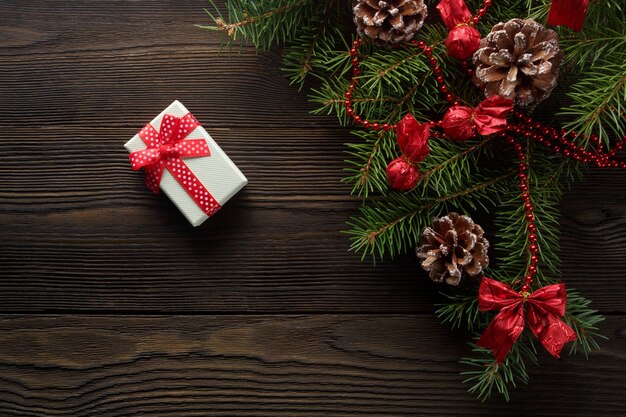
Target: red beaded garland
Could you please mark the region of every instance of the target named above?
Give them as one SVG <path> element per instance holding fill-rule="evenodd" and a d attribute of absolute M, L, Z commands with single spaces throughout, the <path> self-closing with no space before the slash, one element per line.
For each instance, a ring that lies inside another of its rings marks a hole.
<path fill-rule="evenodd" d="M 371 129 L 376 131 L 381 129 L 387 132 L 394 127 L 386 123 L 382 124 L 372 122 L 362 118 L 361 116 L 355 113 L 353 106 L 353 91 L 356 87 L 360 73 L 358 53 L 359 48 L 363 42 L 362 38 L 354 41 L 349 53 L 352 58 L 351 62 L 353 69 L 353 77 L 349 86 L 345 94 L 344 107 L 345 105 L 347 115 L 352 118 L 355 123 L 361 125 L 367 129 Z M 410 44 L 422 50 L 433 70 L 440 90 L 448 102 L 452 104 L 458 102 L 454 95 L 450 93 L 437 59 L 433 53 L 432 47 L 428 46 L 424 41 L 417 41 L 413 40 Z"/>
<path fill-rule="evenodd" d="M 522 145 L 516 141 L 514 136 L 505 134 L 506 141 L 513 146 L 519 162 L 518 169 L 519 187 L 521 191 L 520 197 L 524 205 L 526 223 L 528 232 L 527 237 L 529 258 L 526 272 L 521 290 L 523 292 L 529 292 L 535 276 L 538 270 L 537 265 L 539 261 L 539 254 L 538 237 L 536 233 L 537 229 L 535 223 L 532 200 L 529 190 L 528 171 L 527 158 Z"/>

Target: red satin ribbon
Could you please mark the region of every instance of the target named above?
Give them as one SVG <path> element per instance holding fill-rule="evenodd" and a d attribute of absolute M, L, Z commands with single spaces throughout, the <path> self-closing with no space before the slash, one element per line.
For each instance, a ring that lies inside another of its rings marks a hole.
<path fill-rule="evenodd" d="M 575 31 L 580 31 L 582 28 L 586 14 L 588 5 L 588 0 L 553 0 L 550 9 L 547 21 L 549 25 L 558 26 L 566 26 Z"/>
<path fill-rule="evenodd" d="M 168 114 L 164 115 L 158 132 L 149 122 L 138 134 L 147 147 L 143 150 L 131 153 L 129 157 L 133 170 L 145 169 L 145 179 L 147 187 L 155 193 L 159 194 L 159 187 L 163 173 L 166 168 L 201 209 L 209 216 L 215 213 L 221 206 L 181 158 L 208 156 L 212 155 L 205 139 L 185 139 L 193 130 L 200 125 L 190 112 L 181 118 Z"/>
<path fill-rule="evenodd" d="M 475 109 L 473 113 L 473 121 L 477 129 L 478 133 L 484 136 L 498 132 L 502 130 L 506 127 L 506 115 L 513 110 L 513 104 L 512 100 L 506 99 L 498 95 L 496 95 L 482 101 Z"/>
<path fill-rule="evenodd" d="M 563 283 L 545 286 L 530 294 L 516 292 L 507 285 L 493 279 L 483 278 L 479 290 L 479 311 L 500 310 L 478 341 L 479 346 L 492 349 L 497 362 L 502 363 L 525 327 L 524 310 L 526 304 L 526 314 L 530 329 L 550 354 L 558 358 L 565 343 L 576 340 L 576 333 L 564 322 L 559 318 L 564 315 L 566 307 L 566 289 Z"/>
<path fill-rule="evenodd" d="M 466 5 L 464 0 L 442 0 L 436 7 L 438 10 L 446 27 L 451 30 L 459 24 L 467 23 L 473 16 Z"/>

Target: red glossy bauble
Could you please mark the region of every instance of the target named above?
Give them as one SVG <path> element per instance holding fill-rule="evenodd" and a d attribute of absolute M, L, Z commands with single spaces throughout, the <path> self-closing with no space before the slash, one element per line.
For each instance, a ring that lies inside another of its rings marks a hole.
<path fill-rule="evenodd" d="M 390 186 L 394 189 L 402 191 L 407 191 L 415 187 L 419 179 L 419 171 L 416 165 L 410 162 L 404 155 L 395 159 L 388 164 L 386 171 L 387 176 Z"/>
<path fill-rule="evenodd" d="M 466 60 L 472 57 L 474 53 L 479 47 L 481 36 L 479 32 L 475 27 L 465 24 L 461 24 L 451 30 L 445 40 L 446 51 L 449 56 L 458 60 Z"/>
<path fill-rule="evenodd" d="M 468 139 L 475 135 L 476 129 L 472 119 L 473 119 L 473 110 L 471 107 L 463 106 L 452 106 L 447 111 L 442 121 L 442 126 L 445 134 L 451 139 L 459 141 L 463 141 Z"/>

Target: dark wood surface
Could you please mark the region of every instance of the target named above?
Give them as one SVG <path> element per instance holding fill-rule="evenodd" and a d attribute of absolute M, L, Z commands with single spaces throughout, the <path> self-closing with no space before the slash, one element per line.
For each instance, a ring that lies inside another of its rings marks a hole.
<path fill-rule="evenodd" d="M 202 9 L 207 1 L 86 1 L 0 0 L 0 416 L 129 416 L 133 415 L 290 416 L 417 416 L 421 415 L 624 416 L 626 381 L 626 175 L 595 169 L 565 197 L 562 207 L 563 280 L 590 298 L 607 317 L 601 331 L 611 339 L 587 360 L 582 355 L 557 361 L 542 354 L 542 368 L 531 368 L 531 385 L 514 389 L 510 404 L 494 398 L 483 405 L 464 391 L 458 358 L 467 353 L 467 335 L 451 332 L 431 314 L 439 296 L 410 255 L 373 266 L 349 251 L 344 224 L 360 205 L 341 181 L 347 131 L 337 128 L 334 118 L 309 115 L 312 105 L 281 76 L 279 53 L 257 54 L 251 47 L 220 56 L 220 37 L 192 26 L 207 21 Z M 248 187 L 202 227 L 193 230 L 166 197 L 150 195 L 140 173 L 131 172 L 123 143 L 174 99 L 180 99 L 200 120 L 250 180 Z"/>

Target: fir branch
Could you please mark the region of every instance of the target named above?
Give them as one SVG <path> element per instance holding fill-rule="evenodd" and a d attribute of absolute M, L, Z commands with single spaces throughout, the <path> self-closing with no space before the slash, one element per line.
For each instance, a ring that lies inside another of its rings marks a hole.
<path fill-rule="evenodd" d="M 378 139 L 374 143 L 368 156 L 365 165 L 359 169 L 359 177 L 355 184 L 355 189 L 359 189 L 358 190 L 359 195 L 363 194 L 366 198 L 371 187 L 368 187 L 368 180 L 369 180 L 373 162 L 378 151 L 379 146 L 386 132 L 382 131 L 378 135 Z"/>
<path fill-rule="evenodd" d="M 529 378 L 526 366 L 526 361 L 537 364 L 537 353 L 528 330 L 526 330 L 514 345 L 502 365 L 496 362 L 490 349 L 484 349 L 470 342 L 475 357 L 461 359 L 459 363 L 472 366 L 475 370 L 462 372 L 461 375 L 466 377 L 464 383 L 474 384 L 467 390 L 477 395 L 480 400 L 484 401 L 490 398 L 494 390 L 503 395 L 506 401 L 510 400 L 509 391 L 509 386 L 515 387 L 519 383 L 528 384 Z"/>
<path fill-rule="evenodd" d="M 307 75 L 312 74 L 318 78 L 324 80 L 331 78 L 343 77 L 351 69 L 350 62 L 351 58 L 348 52 L 348 38 L 343 34 L 341 22 L 345 20 L 345 10 L 336 4 L 341 0 L 325 0 L 320 3 L 325 7 L 318 7 L 315 15 L 311 17 L 309 25 L 301 28 L 299 34 L 284 53 L 283 58 L 284 65 L 283 70 L 289 78 L 292 84 L 299 84 L 302 89 Z"/>
<path fill-rule="evenodd" d="M 386 195 L 389 187 L 386 175 L 386 166 L 388 162 L 397 156 L 398 152 L 394 133 L 381 131 L 377 132 L 371 131 L 353 131 L 352 134 L 359 138 L 359 142 L 348 144 L 348 154 L 353 159 L 346 161 L 349 164 L 345 171 L 353 174 L 343 179 L 344 182 L 353 183 L 353 192 L 364 197 L 368 197 L 371 192 L 376 191 Z"/>
<path fill-rule="evenodd" d="M 529 361 L 537 365 L 537 353 L 534 342 L 534 337 L 527 327 L 521 336 L 513 346 L 503 364 L 497 364 L 490 349 L 481 348 L 470 342 L 476 357 L 460 359 L 460 363 L 472 366 L 477 370 L 463 372 L 462 375 L 469 377 L 464 382 L 473 383 L 469 391 L 477 394 L 479 399 L 484 401 L 490 397 L 494 389 L 509 400 L 508 385 L 516 386 L 516 380 L 528 384 L 528 378 L 525 362 Z M 605 319 L 597 311 L 589 307 L 590 301 L 581 296 L 577 291 L 569 289 L 567 293 L 567 309 L 563 320 L 576 332 L 577 340 L 571 343 L 569 351 L 570 355 L 576 353 L 578 349 L 582 349 L 586 356 L 592 351 L 599 348 L 597 339 L 607 339 L 598 333 L 596 325 Z M 467 325 L 469 329 L 485 328 L 488 322 L 485 317 L 490 320 L 494 315 L 478 314 L 477 295 L 451 296 L 452 303 L 442 307 L 437 311 L 439 317 L 458 326 L 462 323 Z"/>
<path fill-rule="evenodd" d="M 416 189 L 406 193 L 389 191 L 385 173 L 387 162 L 399 154 L 393 132 L 383 133 L 355 130 L 353 143 L 348 144 L 349 164 L 347 181 L 354 184 L 354 191 L 366 197 L 376 191 L 381 194 L 361 208 L 360 216 L 351 220 L 351 249 L 374 257 L 395 256 L 415 246 L 424 227 L 431 224 L 432 219 L 448 212 L 449 206 L 465 211 L 496 205 L 498 270 L 488 270 L 488 275 L 513 285 L 524 276 L 528 264 L 527 229 L 518 184 L 509 180 L 516 172 L 500 165 L 516 163 L 510 151 L 500 152 L 498 141 L 465 142 L 431 141 L 431 156 L 419 164 L 422 175 Z M 322 84 L 312 91 L 311 99 L 320 105 L 315 113 L 335 114 L 344 127 L 351 122 L 344 105 L 344 95 L 349 83 L 348 74 L 351 68 L 350 39 L 344 34 L 353 32 L 352 23 L 345 27 L 342 13 L 350 13 L 350 7 L 337 0 L 230 0 L 227 4 L 227 19 L 218 11 L 208 12 L 215 25 L 203 27 L 223 32 L 231 41 L 239 39 L 250 42 L 259 49 L 266 49 L 273 44 L 293 43 L 284 52 L 284 69 L 291 82 L 299 84 L 310 74 Z M 610 134 L 624 135 L 623 104 L 625 98 L 626 38 L 623 0 L 591 0 L 586 23 L 582 31 L 575 33 L 566 28 L 557 28 L 567 61 L 558 86 L 569 93 L 574 104 L 562 109 L 561 115 L 570 119 L 566 127 L 587 133 L 598 133 L 606 143 Z M 370 121 L 394 124 L 398 117 L 410 112 L 419 120 L 437 120 L 448 105 L 441 96 L 426 57 L 410 45 L 390 50 L 371 44 L 361 46 L 361 75 L 353 99 L 355 112 Z M 536 284 L 540 286 L 560 280 L 558 206 L 566 182 L 579 177 L 581 164 L 564 160 L 541 147 L 529 146 L 529 178 L 541 252 Z M 461 360 L 474 368 L 464 374 L 472 385 L 470 390 L 484 400 L 494 392 L 501 392 L 507 400 L 509 387 L 528 382 L 526 363 L 536 363 L 535 343 L 527 330 L 502 365 L 495 364 L 491 351 L 474 346 L 474 357 Z M 447 31 L 442 24 L 425 24 L 417 38 L 432 46 L 451 91 L 462 100 L 474 106 L 483 96 L 456 61 L 447 58 L 443 44 Z M 597 347 L 597 324 L 603 319 L 578 292 L 569 289 L 565 320 L 577 334 L 579 340 L 570 346 L 572 353 L 580 349 L 587 353 Z M 437 314 L 443 322 L 477 331 L 484 328 L 493 315 L 478 313 L 475 287 L 449 296 L 449 302 L 438 307 Z M 477 27 L 485 35 L 497 22 L 530 15 L 544 23 L 551 0 L 495 1 Z M 470 9 L 475 10 L 483 1 L 469 0 Z M 334 3 L 339 12 L 330 12 Z M 491 161 L 486 169 L 483 159 Z"/>
<path fill-rule="evenodd" d="M 448 140 L 431 140 L 430 145 L 431 153 L 421 164 L 422 173 L 419 180 L 418 187 L 424 191 L 421 195 L 444 195 L 450 193 L 450 188 L 456 184 L 459 178 L 470 177 L 472 169 L 476 168 L 484 156 L 492 156 L 492 147 L 494 135 L 476 140 L 469 140 L 461 143 Z M 493 162 L 493 157 L 490 162 L 492 168 L 497 168 L 498 164 Z"/>
<path fill-rule="evenodd" d="M 608 28 L 598 31 L 589 29 L 584 31 L 579 35 L 566 38 L 561 42 L 561 46 L 565 54 L 566 59 L 581 68 L 584 68 L 595 64 L 599 61 L 606 61 L 606 57 L 620 52 L 626 50 L 626 27 L 622 26 L 621 31 Z"/>
<path fill-rule="evenodd" d="M 420 50 L 412 48 L 401 48 L 394 50 L 381 50 L 373 52 L 367 59 L 363 59 L 361 63 L 361 72 L 359 89 L 369 95 L 370 94 L 376 97 L 382 97 L 389 93 L 403 95 L 406 93 L 407 85 L 412 85 L 417 83 L 422 84 L 431 71 L 426 58 Z"/>
<path fill-rule="evenodd" d="M 364 256 L 369 253 L 373 256 L 377 254 L 382 258 L 388 253 L 391 257 L 404 251 L 409 247 L 415 246 L 420 232 L 425 227 L 430 224 L 431 220 L 445 211 L 448 203 L 454 203 L 457 207 L 475 208 L 486 203 L 494 204 L 493 197 L 489 190 L 495 190 L 504 182 L 514 175 L 515 171 L 511 170 L 494 178 L 486 179 L 471 186 L 461 181 L 458 190 L 449 194 L 434 198 L 426 199 L 421 198 L 418 193 L 390 193 L 385 199 L 361 208 L 361 217 L 352 219 L 351 225 L 352 229 L 346 232 L 352 236 L 351 250 L 362 251 Z"/>
<path fill-rule="evenodd" d="M 581 79 L 571 87 L 571 92 L 567 95 L 573 100 L 574 104 L 562 110 L 558 115 L 574 118 L 563 126 L 567 129 L 575 130 L 588 136 L 595 132 L 605 144 L 610 145 L 610 136 L 615 135 L 619 141 L 626 130 L 626 124 L 624 120 L 624 103 L 626 99 L 626 53 L 619 54 L 622 60 L 618 63 L 599 61 L 589 70 L 584 72 Z"/>
<path fill-rule="evenodd" d="M 484 316 L 479 313 L 478 304 L 478 299 L 476 289 L 472 288 L 466 292 L 452 295 L 441 293 L 450 301 L 446 304 L 441 304 L 437 306 L 436 315 L 443 323 L 449 323 L 453 329 L 460 329 L 462 325 L 467 329 L 471 331 L 475 331 L 482 327 L 485 327 Z"/>
<path fill-rule="evenodd" d="M 309 99 L 320 106 L 312 112 L 315 114 L 335 114 L 338 118 L 340 125 L 345 126 L 349 125 L 352 120 L 347 117 L 346 110 L 344 103 L 346 91 L 350 82 L 348 79 L 333 77 L 329 79 L 323 79 L 321 87 L 313 88 Z M 356 114 L 367 114 L 368 120 L 375 122 L 387 121 L 389 114 L 398 108 L 398 103 L 402 100 L 402 95 L 398 94 L 389 94 L 382 97 L 376 97 L 360 93 L 359 95 L 355 93 L 352 100 Z"/>
<path fill-rule="evenodd" d="M 228 43 L 241 39 L 249 41 L 258 49 L 267 50 L 273 44 L 283 44 L 293 39 L 298 29 L 305 24 L 307 17 L 313 15 L 318 2 L 311 0 L 231 0 L 226 3 L 228 18 L 224 16 L 212 0 L 211 3 L 214 11 L 204 10 L 213 21 L 214 25 L 197 25 L 197 27 L 208 30 L 223 32 L 228 38 Z"/>
<path fill-rule="evenodd" d="M 580 348 L 584 353 L 587 358 L 590 352 L 600 348 L 596 339 L 607 339 L 606 337 L 598 333 L 597 324 L 605 319 L 598 311 L 590 307 L 591 301 L 585 298 L 579 293 L 572 289 L 567 289 L 567 308 L 564 320 L 575 332 L 577 336 L 577 340 L 572 343 L 569 351 L 570 355 L 576 353 Z"/>

